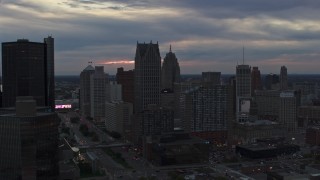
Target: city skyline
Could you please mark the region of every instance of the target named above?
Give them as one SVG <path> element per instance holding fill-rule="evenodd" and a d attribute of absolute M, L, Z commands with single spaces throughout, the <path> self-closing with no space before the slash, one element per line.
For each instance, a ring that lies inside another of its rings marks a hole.
<path fill-rule="evenodd" d="M 104 65 L 106 73 L 115 74 L 118 67 L 133 69 L 136 42 L 156 43 L 158 41 L 162 60 L 169 50 L 170 44 L 178 59 L 181 67 L 181 74 L 199 74 L 204 71 L 218 71 L 224 74 L 235 74 L 235 66 L 242 63 L 242 47 L 245 46 L 245 64 L 252 66 L 258 66 L 262 74 L 274 73 L 278 74 L 281 66 L 285 65 L 289 69 L 289 74 L 296 73 L 318 73 L 317 67 L 320 56 L 317 47 L 320 47 L 319 34 L 320 28 L 318 8 L 320 3 L 314 0 L 298 1 L 285 0 L 280 2 L 274 0 L 257 2 L 249 0 L 240 1 L 232 0 L 222 2 L 218 1 L 177 1 L 167 0 L 159 2 L 150 2 L 146 0 L 133 1 L 125 0 L 118 1 L 86 0 L 72 0 L 68 1 L 52 0 L 40 2 L 35 0 L 0 0 L 0 23 L 2 28 L 0 35 L 0 42 L 13 42 L 18 39 L 25 38 L 37 43 L 41 38 L 50 35 L 56 40 L 55 47 L 55 75 L 78 75 L 86 65 L 88 61 L 93 61 L 95 65 Z"/>

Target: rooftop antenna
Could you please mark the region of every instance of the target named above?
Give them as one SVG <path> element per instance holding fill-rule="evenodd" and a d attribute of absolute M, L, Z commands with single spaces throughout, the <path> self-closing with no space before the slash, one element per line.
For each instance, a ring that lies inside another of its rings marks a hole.
<path fill-rule="evenodd" d="M 243 66 L 244 64 L 244 45 L 243 47 Z"/>
<path fill-rule="evenodd" d="M 172 52 L 171 45 L 170 43 L 170 52 Z"/>

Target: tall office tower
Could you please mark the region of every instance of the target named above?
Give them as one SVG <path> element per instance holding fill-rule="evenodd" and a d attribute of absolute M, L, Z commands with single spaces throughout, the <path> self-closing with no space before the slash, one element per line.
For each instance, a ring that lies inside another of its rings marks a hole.
<path fill-rule="evenodd" d="M 94 74 L 95 70 L 91 65 L 88 65 L 80 74 L 80 107 L 81 113 L 82 115 L 87 117 L 88 115 L 90 118 L 91 114 L 91 75 Z"/>
<path fill-rule="evenodd" d="M 117 69 L 116 79 L 117 83 L 122 85 L 122 97 L 124 102 L 129 102 L 133 104 L 134 104 L 134 72 L 133 70 L 125 71 L 122 67 Z"/>
<path fill-rule="evenodd" d="M 176 82 L 180 82 L 180 69 L 178 61 L 176 57 L 175 53 L 173 53 L 171 49 L 171 44 L 170 47 L 169 53 L 167 53 L 165 57 L 162 65 L 161 74 L 161 89 L 168 89 L 173 90 L 174 88 L 174 83 Z"/>
<path fill-rule="evenodd" d="M 135 95 L 135 102 L 134 106 L 135 110 L 135 114 L 141 112 L 147 108 L 149 104 L 160 105 L 161 75 L 161 59 L 159 49 L 159 45 L 150 43 L 148 44 L 142 43 L 137 43 L 135 58 L 135 71 L 134 75 L 135 91 L 134 89 Z"/>
<path fill-rule="evenodd" d="M 284 126 L 287 130 L 288 133 L 295 133 L 297 130 L 298 125 L 297 114 L 298 108 L 300 105 L 300 100 L 301 92 L 299 91 L 284 91 L 280 93 L 280 99 L 279 122 L 284 125 Z"/>
<path fill-rule="evenodd" d="M 228 98 L 229 94 L 230 86 L 224 85 L 214 85 L 216 86 L 204 87 L 199 87 L 195 88 L 185 91 L 183 99 L 182 114 L 183 115 L 182 119 L 183 129 L 187 132 L 191 133 L 197 136 L 201 137 L 214 143 L 225 143 L 227 134 L 228 117 L 232 110 L 230 107 L 230 102 Z"/>
<path fill-rule="evenodd" d="M 44 42 L 30 42 L 26 39 L 19 39 L 15 42 L 6 42 L 2 43 L 2 67 L 3 89 L 3 96 L 2 103 L 3 107 L 11 107 L 15 106 L 15 100 L 17 96 L 34 96 L 38 106 L 50 106 L 52 111 L 54 111 L 54 39 L 50 36 L 44 39 Z"/>
<path fill-rule="evenodd" d="M 106 74 L 104 72 L 104 67 L 102 66 L 95 66 L 95 70 L 93 74 L 90 77 L 90 84 L 91 82 L 90 89 L 91 87 L 90 91 L 91 97 L 90 95 L 91 101 L 91 117 L 95 119 L 96 121 L 100 122 L 104 122 L 105 112 L 106 91 L 106 84 L 108 83 L 108 79 Z"/>
<path fill-rule="evenodd" d="M 202 72 L 202 85 L 205 86 L 209 86 L 220 85 L 221 83 L 220 79 L 221 77 L 221 72 Z"/>
<path fill-rule="evenodd" d="M 46 71 L 46 105 L 51 107 L 52 110 L 55 110 L 55 106 L 54 102 L 55 98 L 54 93 L 55 84 L 54 77 L 54 38 L 53 38 L 50 36 L 46 37 L 48 38 L 44 38 L 44 42 L 46 46 L 46 68 L 45 67 Z"/>
<path fill-rule="evenodd" d="M 236 96 L 243 97 L 251 97 L 251 67 L 248 65 L 238 65 L 236 68 Z"/>
<path fill-rule="evenodd" d="M 50 112 L 37 112 L 36 107 L 36 101 L 31 97 L 17 97 L 16 106 L 16 113 L 5 114 L 0 116 L 0 179 L 20 179 L 24 180 L 35 179 L 58 179 L 59 173 L 58 160 L 58 118 L 56 113 Z"/>
<path fill-rule="evenodd" d="M 287 68 L 285 66 L 281 66 L 280 75 L 280 90 L 287 90 L 288 88 L 288 81 L 287 72 Z"/>
<path fill-rule="evenodd" d="M 278 90 L 279 88 L 279 76 L 275 74 L 271 74 L 273 73 L 266 75 L 265 78 L 265 88 L 268 90 Z"/>
<path fill-rule="evenodd" d="M 254 95 L 256 89 L 257 90 L 261 90 L 262 88 L 261 78 L 260 69 L 259 71 L 258 67 L 254 67 L 252 68 L 251 77 L 251 94 Z"/>
<path fill-rule="evenodd" d="M 251 97 L 251 67 L 248 65 L 238 65 L 236 68 L 236 105 L 237 113 L 236 111 L 237 117 L 237 121 L 240 122 L 244 122 L 249 120 L 250 107 Z"/>

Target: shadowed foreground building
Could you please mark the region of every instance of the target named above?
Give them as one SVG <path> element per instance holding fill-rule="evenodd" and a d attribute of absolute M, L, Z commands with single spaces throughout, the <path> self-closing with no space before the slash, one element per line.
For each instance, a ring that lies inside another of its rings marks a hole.
<path fill-rule="evenodd" d="M 31 98 L 33 97 L 17 97 L 16 106 L 16 113 L 1 115 L 0 120 L 0 179 L 16 179 L 31 180 L 35 179 L 40 180 L 52 180 L 57 179 L 59 175 L 58 160 L 58 118 L 55 113 L 47 112 L 37 112 L 36 107 L 36 101 Z"/>
<path fill-rule="evenodd" d="M 6 42 L 2 43 L 2 80 L 3 86 L 2 107 L 14 107 L 15 105 L 16 97 L 21 96 L 33 96 L 38 106 L 50 106 L 52 111 L 55 109 L 54 104 L 54 39 L 50 36 L 44 39 L 44 42 L 30 42 L 26 39 L 19 39 L 15 42 Z"/>

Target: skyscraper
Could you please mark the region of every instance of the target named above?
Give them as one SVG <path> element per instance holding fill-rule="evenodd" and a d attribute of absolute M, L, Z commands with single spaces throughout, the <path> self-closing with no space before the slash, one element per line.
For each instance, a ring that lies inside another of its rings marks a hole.
<path fill-rule="evenodd" d="M 236 95 L 240 97 L 251 97 L 251 67 L 248 65 L 238 65 L 236 68 Z"/>
<path fill-rule="evenodd" d="M 232 111 L 232 108 L 230 108 L 230 101 L 228 98 L 231 86 L 226 85 L 214 85 L 207 87 L 198 87 L 192 88 L 184 92 L 182 98 L 182 124 L 184 131 L 189 132 L 197 136 L 201 137 L 210 141 L 214 143 L 225 143 L 226 139 L 227 131 L 227 127 L 229 115 Z"/>
<path fill-rule="evenodd" d="M 221 76 L 221 72 L 202 72 L 202 85 L 206 86 L 210 86 L 219 85 L 221 84 L 220 80 Z"/>
<path fill-rule="evenodd" d="M 48 112 L 37 112 L 36 107 L 36 103 L 32 97 L 17 97 L 16 108 L 16 112 L 2 115 L 0 117 L 0 179 L 27 179 L 25 180 L 34 179 L 57 179 L 59 174 L 58 160 L 58 118 L 56 113 Z"/>
<path fill-rule="evenodd" d="M 288 83 L 287 72 L 287 68 L 285 66 L 281 66 L 280 75 L 280 90 L 287 90 L 288 88 Z"/>
<path fill-rule="evenodd" d="M 262 88 L 261 78 L 260 69 L 259 71 L 258 67 L 254 67 L 252 68 L 251 77 L 251 94 L 254 95 L 256 89 L 257 90 L 261 90 Z"/>
<path fill-rule="evenodd" d="M 106 92 L 106 86 L 108 82 L 107 76 L 104 72 L 104 67 L 102 66 L 95 66 L 95 70 L 93 74 L 90 77 L 90 83 L 91 83 L 90 87 L 90 91 L 91 97 L 90 95 L 91 101 L 91 117 L 92 117 L 99 122 L 103 122 L 104 125 L 105 110 Z"/>
<path fill-rule="evenodd" d="M 293 133 L 297 131 L 298 126 L 298 122 L 297 117 L 298 107 L 300 106 L 300 102 L 301 92 L 299 91 L 284 91 L 280 93 L 280 99 L 279 122 L 284 125 L 288 133 Z"/>
<path fill-rule="evenodd" d="M 2 43 L 2 67 L 3 89 L 3 98 L 2 103 L 3 107 L 11 107 L 15 106 L 15 100 L 17 96 L 33 96 L 36 101 L 38 106 L 50 106 L 52 111 L 54 111 L 54 39 L 50 36 L 45 38 L 43 43 L 39 42 L 30 42 L 26 39 L 19 39 L 15 42 L 6 42 Z"/>
<path fill-rule="evenodd" d="M 143 43 L 137 43 L 135 58 L 135 71 L 134 75 L 135 91 L 134 89 L 135 95 L 135 103 L 134 107 L 135 109 L 135 113 L 141 112 L 148 107 L 149 104 L 160 105 L 161 75 L 161 59 L 159 49 L 159 44 L 153 44 L 151 41 L 149 44 Z"/>
<path fill-rule="evenodd" d="M 81 72 L 80 77 L 80 109 L 83 116 L 91 116 L 91 95 L 90 91 L 91 83 L 91 75 L 94 73 L 95 69 L 90 65 L 89 65 Z"/>
<path fill-rule="evenodd" d="M 244 122 L 248 120 L 249 118 L 250 107 L 251 101 L 251 67 L 248 65 L 238 65 L 236 68 L 236 105 L 237 113 L 236 111 L 237 117 L 237 121 L 240 122 Z"/>
<path fill-rule="evenodd" d="M 165 57 L 162 65 L 161 74 L 161 82 L 162 86 L 161 89 L 168 89 L 173 90 L 174 88 L 174 83 L 176 82 L 180 82 L 180 69 L 178 61 L 176 57 L 175 53 L 173 53 L 171 49 L 171 44 L 170 47 L 169 53 L 167 53 Z"/>
<path fill-rule="evenodd" d="M 134 72 L 133 70 L 125 71 L 122 67 L 117 69 L 116 79 L 117 83 L 122 85 L 122 97 L 124 102 L 129 102 L 133 104 L 134 104 Z"/>

